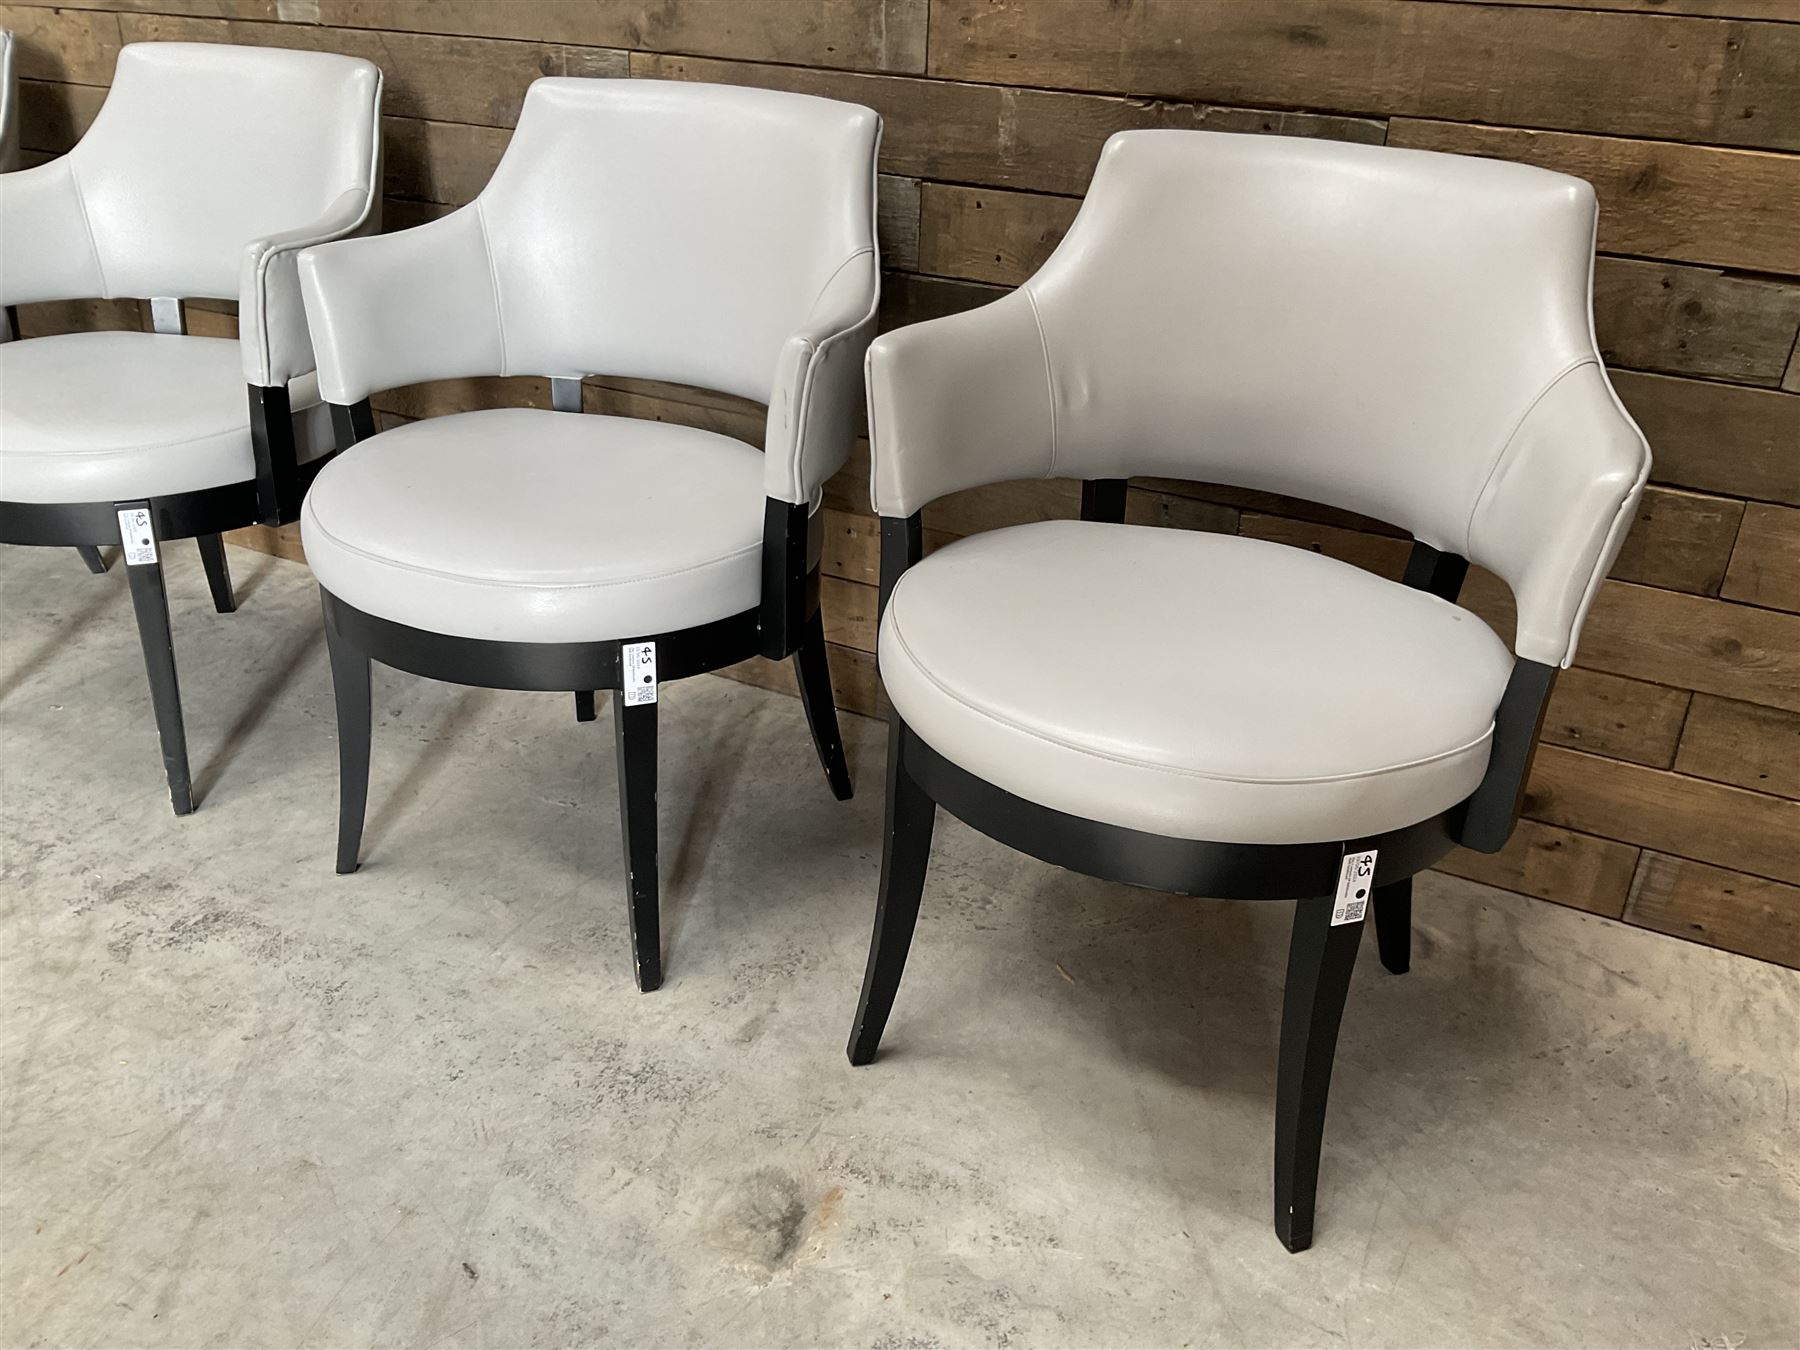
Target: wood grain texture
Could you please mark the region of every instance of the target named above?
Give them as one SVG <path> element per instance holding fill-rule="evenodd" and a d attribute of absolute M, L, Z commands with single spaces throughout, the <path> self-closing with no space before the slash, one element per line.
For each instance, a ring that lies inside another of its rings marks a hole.
<path fill-rule="evenodd" d="M 1800 802 L 1701 780 L 1677 773 L 1618 762 L 1553 745 L 1540 746 L 1528 790 L 1525 813 L 1533 819 L 1788 883 L 1800 883 Z"/>
<path fill-rule="evenodd" d="M 1755 502 L 1746 505 L 1721 592 L 1726 598 L 1800 613 L 1800 509 Z"/>
<path fill-rule="evenodd" d="M 1483 854 L 1457 848 L 1436 866 L 1439 871 L 1613 918 L 1623 915 L 1640 851 L 1633 846 L 1524 819 L 1505 848 L 1496 854 Z"/>
<path fill-rule="evenodd" d="M 1800 967 L 1800 888 L 1648 850 L 1643 853 L 1623 917 L 1632 924 L 1791 967 Z"/>
<path fill-rule="evenodd" d="M 1696 693 L 1681 734 L 1680 749 L 1673 765 L 1679 772 L 1790 798 L 1800 798 L 1800 714 Z"/>
<path fill-rule="evenodd" d="M 1653 481 L 1733 496 L 1800 505 L 1800 395 L 1628 371 L 1614 371 L 1613 383 L 1622 401 L 1642 429 L 1653 450 Z"/>
<path fill-rule="evenodd" d="M 1285 0 L 1277 5 L 1215 0 L 1096 7 L 1081 0 L 934 0 L 928 70 L 941 78 L 1124 92 L 1230 103 L 1253 101 L 1344 112 L 1381 110 L 1401 115 L 1791 150 L 1800 148 L 1800 111 L 1791 75 L 1800 54 L 1800 35 L 1787 25 L 1658 16 L 1658 24 L 1630 14 L 1369 0 Z"/>

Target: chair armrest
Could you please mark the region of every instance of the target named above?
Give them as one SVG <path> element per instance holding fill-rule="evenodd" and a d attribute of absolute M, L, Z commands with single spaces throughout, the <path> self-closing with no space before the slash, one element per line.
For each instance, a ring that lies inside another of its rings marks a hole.
<path fill-rule="evenodd" d="M 311 246 L 298 255 L 298 278 L 316 360 L 322 399 L 337 405 L 355 404 L 377 391 L 427 380 L 505 374 L 504 346 L 486 234 L 477 203 L 432 222 L 404 231 Z"/>
<path fill-rule="evenodd" d="M 1630 527 L 1650 469 L 1650 451 L 1640 431 L 1618 401 L 1600 364 L 1590 359 L 1567 370 L 1533 404 L 1511 436 L 1477 502 L 1470 521 L 1468 557 L 1505 578 L 1516 599 L 1515 654 L 1523 659 L 1565 668 L 1573 660 L 1583 620 Z"/>
<path fill-rule="evenodd" d="M 376 227 L 379 222 L 379 191 L 372 187 L 356 187 L 342 193 L 316 222 L 251 242 L 244 251 L 240 267 L 239 324 L 244 370 L 247 383 L 264 387 L 280 386 L 314 368 L 313 352 L 298 282 L 296 263 L 301 249 Z"/>
<path fill-rule="evenodd" d="M 987 306 L 896 330 L 879 337 L 868 350 L 867 371 L 872 468 L 871 495 L 875 512 L 886 517 L 910 517 L 931 500 L 957 490 L 1012 479 L 1049 476 L 1055 469 L 1055 431 L 1048 359 L 1031 298 L 1022 288 Z"/>
<path fill-rule="evenodd" d="M 0 304 L 9 305 L 44 301 L 102 297 L 108 294 L 72 163 L 66 156 L 32 168 L 0 176 L 0 241 Z"/>
<path fill-rule="evenodd" d="M 847 459 L 854 441 L 862 364 L 875 329 L 880 290 L 878 261 L 873 250 L 863 250 L 846 260 L 822 290 L 801 332 L 788 338 L 781 351 L 769 406 L 765 445 L 765 487 L 767 497 L 790 504 L 807 503 Z"/>

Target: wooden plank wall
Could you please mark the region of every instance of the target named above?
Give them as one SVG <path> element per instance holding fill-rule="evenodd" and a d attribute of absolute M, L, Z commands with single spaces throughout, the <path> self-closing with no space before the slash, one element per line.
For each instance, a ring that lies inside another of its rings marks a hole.
<path fill-rule="evenodd" d="M 799 90 L 867 103 L 886 117 L 881 204 L 889 326 L 982 303 L 1031 274 L 1068 226 L 1105 136 L 1126 127 L 1195 127 L 1424 147 L 1534 162 L 1590 178 L 1602 197 L 1596 326 L 1621 394 L 1652 440 L 1657 469 L 1638 524 L 1594 608 L 1578 663 L 1558 689 L 1519 837 L 1499 857 L 1455 856 L 1448 871 L 1753 956 L 1800 966 L 1800 153 L 1800 0 L 550 0 L 77 0 L 61 7 L 0 3 L 0 22 L 20 34 L 25 143 L 40 159 L 67 149 L 96 113 L 121 42 L 173 39 L 288 45 L 364 54 L 387 71 L 386 164 L 389 228 L 425 221 L 472 198 L 504 149 L 527 83 L 541 74 L 713 81 Z M 1276 539 L 1395 574 L 1407 545 L 1377 523 L 1261 494 L 1142 480 L 1129 493 L 1133 520 Z M 836 685 L 845 707 L 879 711 L 873 660 L 875 531 L 867 506 L 867 446 L 830 486 L 825 601 Z M 1075 514 L 1077 486 L 1050 480 L 960 494 L 927 510 L 930 543 L 1011 521 Z M 590 408 L 685 421 L 760 440 L 760 409 L 691 390 L 590 380 Z M 499 402 L 548 402 L 544 381 L 469 381 L 397 391 L 381 401 L 384 418 L 410 418 Z M 28 310 L 26 325 L 142 323 L 136 304 Z M 1468 602 L 1507 635 L 1511 604 L 1502 585 L 1475 575 Z M 231 331 L 229 305 L 193 315 L 203 331 Z M 752 662 L 743 678 L 786 688 L 786 670 Z M 292 538 L 257 537 L 264 546 L 292 552 Z"/>

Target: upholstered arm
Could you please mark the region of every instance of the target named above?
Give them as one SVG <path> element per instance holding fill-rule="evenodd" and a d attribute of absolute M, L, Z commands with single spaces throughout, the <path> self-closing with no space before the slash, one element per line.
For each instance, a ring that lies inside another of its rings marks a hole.
<path fill-rule="evenodd" d="M 1049 367 L 1030 295 L 1022 288 L 987 306 L 900 329 L 877 338 L 868 352 L 867 375 L 872 462 L 871 493 L 874 510 L 885 517 L 907 517 L 945 493 L 1004 480 L 1044 476 L 1053 470 L 1055 445 Z"/>
<path fill-rule="evenodd" d="M 379 226 L 379 190 L 374 187 L 357 187 L 341 193 L 319 219 L 303 227 L 254 241 L 245 248 L 240 269 L 239 326 L 245 379 L 249 384 L 272 388 L 314 368 L 314 359 L 297 274 L 297 259 L 302 249 Z"/>
<path fill-rule="evenodd" d="M 1651 454 L 1641 433 L 1619 403 L 1598 361 L 1587 361 L 1565 372 L 1534 402 L 1504 448 L 1474 509 L 1469 528 L 1469 557 L 1505 578 L 1514 593 L 1518 616 L 1513 650 L 1524 660 L 1565 667 L 1573 660 L 1582 621 L 1630 526 L 1649 471 Z"/>
<path fill-rule="evenodd" d="M 859 373 L 875 328 L 879 294 L 879 267 L 873 249 L 854 254 L 831 277 L 815 302 L 802 331 L 788 338 L 779 356 L 775 384 L 770 398 L 765 444 L 765 489 L 767 497 L 791 504 L 807 503 L 848 457 L 856 432 L 856 404 L 860 387 Z"/>
<path fill-rule="evenodd" d="M 0 285 L 0 305 L 104 296 L 107 292 L 71 162 L 67 156 L 36 167 L 0 177 Z"/>
<path fill-rule="evenodd" d="M 307 248 L 298 255 L 299 284 L 316 357 L 321 396 L 329 403 L 352 406 L 378 391 L 427 380 L 505 373 L 504 350 L 486 237 L 478 205 L 470 205 L 429 224 L 396 233 L 349 239 Z"/>

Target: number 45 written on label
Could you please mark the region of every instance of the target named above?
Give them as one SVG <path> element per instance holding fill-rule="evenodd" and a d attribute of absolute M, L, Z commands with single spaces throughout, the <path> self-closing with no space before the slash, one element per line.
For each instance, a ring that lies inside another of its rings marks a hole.
<path fill-rule="evenodd" d="M 124 560 L 127 565 L 143 565 L 157 563 L 157 554 L 149 510 L 143 508 L 130 508 L 117 511 Z"/>
<path fill-rule="evenodd" d="M 623 645 L 621 653 L 622 668 L 621 683 L 624 702 L 626 707 L 657 703 L 656 643 L 652 641 Z"/>
<path fill-rule="evenodd" d="M 1369 895 L 1372 889 L 1378 854 L 1377 849 L 1346 854 L 1341 865 L 1331 919 L 1332 926 L 1360 922 L 1364 919 Z"/>

